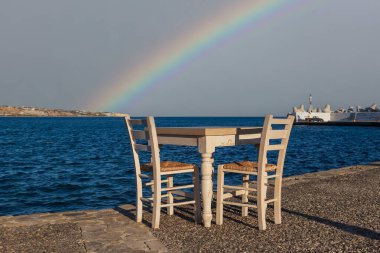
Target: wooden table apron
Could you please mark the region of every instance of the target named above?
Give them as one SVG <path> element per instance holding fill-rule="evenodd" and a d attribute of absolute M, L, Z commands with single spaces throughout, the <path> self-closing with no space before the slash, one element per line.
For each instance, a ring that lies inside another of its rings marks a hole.
<path fill-rule="evenodd" d="M 196 146 L 201 156 L 201 183 L 202 201 L 203 205 L 202 212 L 203 223 L 205 227 L 210 227 L 212 219 L 212 212 L 211 208 L 213 191 L 213 180 L 212 176 L 213 172 L 213 155 L 216 147 L 231 146 L 249 144 L 255 144 L 260 143 L 262 127 L 182 127 L 178 128 L 170 127 L 158 127 L 157 130 L 159 144 L 190 146 Z"/>

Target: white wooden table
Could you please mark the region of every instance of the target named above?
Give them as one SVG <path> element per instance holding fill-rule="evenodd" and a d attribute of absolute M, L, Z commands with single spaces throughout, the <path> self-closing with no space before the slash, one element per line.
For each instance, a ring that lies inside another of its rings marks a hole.
<path fill-rule="evenodd" d="M 213 172 L 213 155 L 216 147 L 231 146 L 247 144 L 255 144 L 260 143 L 262 127 L 179 127 L 158 127 L 157 130 L 159 144 L 163 144 L 187 146 L 196 146 L 201 156 L 201 181 L 203 206 L 202 211 L 203 223 L 205 227 L 211 227 L 212 213 L 211 207 L 213 190 L 213 180 L 212 176 Z"/>

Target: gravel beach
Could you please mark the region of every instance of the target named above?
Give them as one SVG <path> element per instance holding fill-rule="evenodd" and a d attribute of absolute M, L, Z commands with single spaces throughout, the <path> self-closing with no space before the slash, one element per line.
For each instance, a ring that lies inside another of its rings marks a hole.
<path fill-rule="evenodd" d="M 192 209 L 182 209 L 173 216 L 163 215 L 160 230 L 153 230 L 153 234 L 160 239 L 170 252 L 380 252 L 380 166 L 356 166 L 344 169 L 311 174 L 286 179 L 283 191 L 283 202 L 282 225 L 274 225 L 273 212 L 270 207 L 267 214 L 267 231 L 258 231 L 257 215 L 255 211 L 251 209 L 248 217 L 241 217 L 239 208 L 225 208 L 224 224 L 220 226 L 213 224 L 211 228 L 205 228 L 192 222 Z"/>

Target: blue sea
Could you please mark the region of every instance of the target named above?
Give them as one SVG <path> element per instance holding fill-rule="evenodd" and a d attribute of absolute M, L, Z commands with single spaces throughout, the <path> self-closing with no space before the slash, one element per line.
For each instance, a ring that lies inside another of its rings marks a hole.
<path fill-rule="evenodd" d="M 73 210 L 108 208 L 127 203 L 134 203 L 135 193 L 134 167 L 130 149 L 128 135 L 122 118 L 0 118 L 0 215 L 12 215 Z M 286 159 L 284 174 L 288 176 L 371 162 L 380 160 L 380 128 L 372 127 L 301 126 L 294 126 L 292 132 Z M 165 118 L 156 118 L 156 126 L 262 126 L 264 118 L 256 117 L 195 117 Z M 253 146 L 219 147 L 215 153 L 215 165 L 236 160 L 255 159 L 257 155 Z M 200 165 L 200 157 L 198 151 L 192 147 L 164 146 L 161 151 L 162 160 L 176 160 Z M 239 179 L 232 177 L 228 180 L 235 181 Z M 180 177 L 179 181 L 188 180 Z"/>

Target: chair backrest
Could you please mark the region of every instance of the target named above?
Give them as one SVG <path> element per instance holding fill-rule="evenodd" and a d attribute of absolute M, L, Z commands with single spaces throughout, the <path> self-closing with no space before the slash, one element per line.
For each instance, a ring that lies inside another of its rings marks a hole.
<path fill-rule="evenodd" d="M 283 167 L 290 134 L 291 130 L 294 120 L 294 116 L 290 115 L 286 118 L 273 118 L 273 115 L 266 115 L 264 123 L 260 145 L 258 161 L 258 171 L 262 176 L 265 171 L 267 160 L 268 151 L 278 151 L 276 167 L 276 174 L 282 176 Z M 274 125 L 283 125 L 282 129 L 273 128 Z M 276 143 L 271 143 L 274 139 Z"/>
<path fill-rule="evenodd" d="M 154 178 L 159 178 L 158 176 L 160 173 L 160 160 L 158 140 L 154 118 L 151 116 L 141 119 L 132 119 L 128 115 L 125 119 L 130 139 L 131 147 L 134 160 L 135 167 L 136 177 L 139 177 L 141 173 L 139 152 L 143 151 L 151 153 L 151 161 L 153 168 L 153 174 Z M 145 143 L 141 143 L 143 140 Z M 135 129 L 138 128 L 139 130 Z"/>

